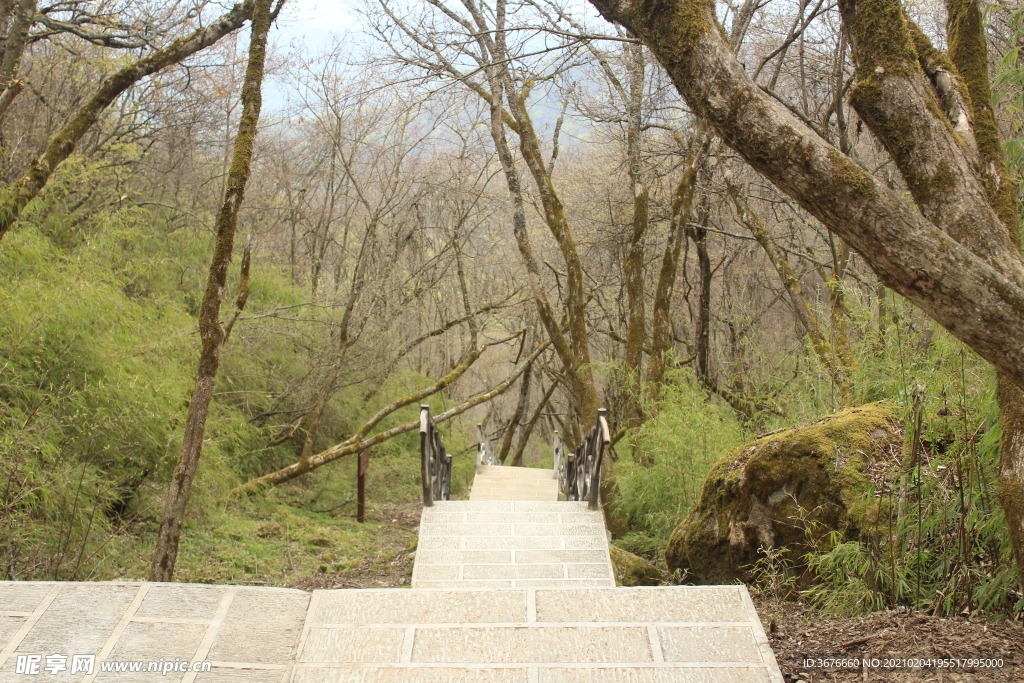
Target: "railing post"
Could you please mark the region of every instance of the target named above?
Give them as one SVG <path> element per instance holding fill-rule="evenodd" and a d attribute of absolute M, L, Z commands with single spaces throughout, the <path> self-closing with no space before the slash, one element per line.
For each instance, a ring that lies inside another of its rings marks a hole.
<path fill-rule="evenodd" d="M 433 440 L 431 430 L 431 421 L 429 413 L 429 405 L 422 404 L 420 410 L 421 463 L 422 474 L 423 502 L 425 507 L 433 506 L 433 477 L 431 465 L 432 458 Z"/>
<path fill-rule="evenodd" d="M 558 432 L 554 432 L 554 444 L 553 465 L 554 477 L 559 483 L 560 488 L 562 483 L 564 468 L 564 461 L 563 446 Z"/>
<path fill-rule="evenodd" d="M 595 427 L 594 439 L 595 443 L 594 471 L 592 472 L 591 487 L 588 508 L 595 511 L 599 508 L 600 488 L 604 451 L 610 440 L 609 430 L 606 418 L 607 409 L 601 408 L 598 412 L 597 423 Z"/>
<path fill-rule="evenodd" d="M 485 440 L 483 432 L 483 425 L 478 423 L 477 428 L 478 447 L 477 451 L 476 472 L 478 475 L 481 471 L 485 454 Z"/>
<path fill-rule="evenodd" d="M 420 412 L 421 458 L 423 495 L 423 502 L 425 507 L 431 507 L 436 500 L 450 500 L 451 461 L 453 457 L 446 453 L 437 427 L 429 414 L 429 405 L 422 403 Z"/>
<path fill-rule="evenodd" d="M 358 461 L 357 474 L 357 522 L 361 523 L 365 522 L 365 479 L 369 464 L 369 450 L 367 449 L 360 454 Z"/>

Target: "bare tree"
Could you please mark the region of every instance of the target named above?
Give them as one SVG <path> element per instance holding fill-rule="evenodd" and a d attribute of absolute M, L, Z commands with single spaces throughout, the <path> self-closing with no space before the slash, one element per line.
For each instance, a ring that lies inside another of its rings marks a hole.
<path fill-rule="evenodd" d="M 0 197 L 0 240 L 17 220 L 26 205 L 41 192 L 58 166 L 70 156 L 81 139 L 97 121 L 102 113 L 121 95 L 139 81 L 167 67 L 178 63 L 241 27 L 252 16 L 255 0 L 248 0 L 243 4 L 237 5 L 216 20 L 125 66 L 105 78 L 91 96 L 81 105 L 63 128 L 51 138 L 42 154 L 34 160 L 27 172 Z"/>
<path fill-rule="evenodd" d="M 389 0 L 381 0 L 375 22 L 375 30 L 397 60 L 435 78 L 455 80 L 479 96 L 490 111 L 490 132 L 512 201 L 513 232 L 527 275 L 539 317 L 563 366 L 577 413 L 584 423 L 596 418 L 599 400 L 592 367 L 586 311 L 585 272 L 567 214 L 550 171 L 557 156 L 557 142 L 553 142 L 551 154 L 546 156 L 527 103 L 536 85 L 556 77 L 563 67 L 538 71 L 521 54 L 528 51 L 516 37 L 514 46 L 508 40 L 518 32 L 510 25 L 506 0 L 497 0 L 493 6 L 485 6 L 471 0 L 459 8 L 431 1 L 432 13 L 420 16 L 403 16 Z M 562 292 L 564 323 L 549 299 L 541 267 L 527 228 L 527 202 L 520 172 L 507 131 L 517 136 L 519 152 L 536 187 L 541 216 L 561 254 L 566 282 Z"/>
<path fill-rule="evenodd" d="M 222 326 L 219 319 L 221 292 L 225 286 L 232 253 L 239 212 L 249 177 L 254 145 L 262 102 L 262 88 L 268 36 L 272 19 L 272 0 L 255 0 L 252 10 L 252 31 L 250 41 L 248 66 L 242 91 L 243 111 L 240 121 L 223 204 L 217 218 L 216 239 L 206 288 L 200 310 L 199 323 L 202 346 L 197 373 L 185 425 L 181 454 L 172 476 L 150 572 L 150 581 L 168 581 L 172 580 L 186 506 L 201 454 L 206 422 L 220 362 L 221 351 L 230 329 Z M 246 292 L 239 297 L 240 308 L 245 302 Z"/>

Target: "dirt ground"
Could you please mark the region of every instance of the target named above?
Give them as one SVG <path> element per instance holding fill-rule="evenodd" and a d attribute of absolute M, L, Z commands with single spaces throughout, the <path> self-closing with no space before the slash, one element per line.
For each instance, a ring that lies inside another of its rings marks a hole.
<path fill-rule="evenodd" d="M 379 521 L 389 524 L 389 531 L 377 542 L 378 553 L 362 560 L 359 564 L 340 573 L 321 573 L 301 578 L 288 586 L 309 591 L 317 589 L 384 588 L 410 586 L 414 555 L 409 551 L 410 540 L 415 538 L 421 517 L 422 503 L 418 503 L 384 506 L 379 513 Z"/>
<path fill-rule="evenodd" d="M 791 683 L 852 682 L 894 683 L 931 682 L 1024 683 L 1024 625 L 1020 621 L 995 623 L 969 618 L 941 618 L 907 610 L 885 611 L 857 618 L 839 619 L 821 615 L 801 605 L 792 603 L 767 603 L 757 605 L 771 644 L 786 681 Z"/>

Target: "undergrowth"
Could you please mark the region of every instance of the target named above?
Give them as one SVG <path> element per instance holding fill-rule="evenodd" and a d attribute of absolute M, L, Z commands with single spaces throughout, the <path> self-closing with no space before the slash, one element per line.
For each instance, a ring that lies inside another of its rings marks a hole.
<path fill-rule="evenodd" d="M 0 580 L 96 580 L 146 577 L 169 475 L 177 459 L 198 348 L 196 314 L 204 275 L 193 264 L 207 262 L 210 234 L 174 228 L 157 213 L 126 205 L 85 216 L 69 216 L 56 191 L 41 199 L 0 249 L 0 492 Z M 288 434 L 289 425 L 307 402 L 318 349 L 328 345 L 333 312 L 287 317 L 274 312 L 299 307 L 307 296 L 275 263 L 255 261 L 247 314 L 261 320 L 256 326 L 240 320 L 226 348 L 208 420 L 200 468 L 192 489 L 175 580 L 274 583 L 365 559 L 373 548 L 410 546 L 413 540 L 380 515 L 389 507 L 414 505 L 420 496 L 418 433 L 407 433 L 374 447 L 368 477 L 368 523 L 355 523 L 355 458 L 346 458 L 253 500 L 232 499 L 226 492 L 251 478 L 295 462 L 303 433 Z M 341 386 L 325 412 L 316 448 L 324 448 L 338 441 L 394 397 L 430 383 L 427 376 L 399 370 L 369 397 L 367 383 L 352 380 Z M 473 464 L 468 427 L 457 420 L 441 426 L 447 448 L 456 453 L 452 493 L 462 495 L 471 481 Z M 384 419 L 381 430 L 417 419 L 417 406 L 410 406 Z M 438 413 L 450 405 L 442 392 L 427 401 Z"/>
<path fill-rule="evenodd" d="M 829 529 L 815 529 L 808 537 L 812 549 L 795 564 L 786 548 L 767 548 L 753 569 L 758 590 L 774 598 L 802 598 L 828 611 L 850 615 L 903 605 L 943 615 L 977 614 L 1000 615 L 1020 614 L 1024 608 L 1003 515 L 995 490 L 1000 436 L 992 370 L 950 335 L 891 293 L 881 305 L 851 305 L 854 383 L 859 403 L 887 400 L 900 407 L 908 438 L 901 464 L 885 474 L 872 494 L 885 512 L 873 530 L 853 540 Z M 773 397 L 783 414 L 739 415 L 707 391 L 687 371 L 674 375 L 658 417 L 628 436 L 631 448 L 617 465 L 618 505 L 631 530 L 615 544 L 659 562 L 671 533 L 697 501 L 707 470 L 721 454 L 767 430 L 804 423 L 839 408 L 827 384 L 827 372 L 813 371 L 816 361 L 805 357 L 776 364 L 803 362 L 809 371 L 797 374 Z"/>

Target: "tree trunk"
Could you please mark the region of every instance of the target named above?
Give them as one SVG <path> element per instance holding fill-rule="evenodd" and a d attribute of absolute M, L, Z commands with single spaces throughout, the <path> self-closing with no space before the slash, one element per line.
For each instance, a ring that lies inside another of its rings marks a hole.
<path fill-rule="evenodd" d="M 515 411 L 503 435 L 502 441 L 498 457 L 501 463 L 505 464 L 507 458 L 512 446 L 514 435 L 526 410 L 529 396 L 531 372 L 532 368 L 528 366 L 525 370 L 522 380 L 520 392 Z"/>
<path fill-rule="evenodd" d="M 252 15 L 252 28 L 248 65 L 242 92 L 243 107 L 223 204 L 217 218 L 215 247 L 199 316 L 199 326 L 202 344 L 197 374 L 186 421 L 181 453 L 170 483 L 150 573 L 150 581 L 170 581 L 173 577 L 181 531 L 191 486 L 199 464 L 209 407 L 216 380 L 225 333 L 219 321 L 221 291 L 225 285 L 237 227 L 238 215 L 248 180 L 262 101 L 261 92 L 266 54 L 266 44 L 271 22 L 271 0 L 255 0 Z"/>
<path fill-rule="evenodd" d="M 698 298 L 698 316 L 694 343 L 696 347 L 695 367 L 697 378 L 707 386 L 711 386 L 710 363 L 711 290 L 712 278 L 711 260 L 708 250 L 706 228 L 710 213 L 706 197 L 702 197 L 697 225 L 687 227 L 687 235 L 694 244 L 697 252 L 699 285 Z"/>
<path fill-rule="evenodd" d="M 645 78 L 644 49 L 642 45 L 629 44 L 625 47 L 630 84 L 625 102 L 627 123 L 627 153 L 630 183 L 633 197 L 632 227 L 623 264 L 627 299 L 627 325 L 623 367 L 623 385 L 625 404 L 623 424 L 628 428 L 639 426 L 642 421 L 642 361 L 646 330 L 644 275 L 644 262 L 645 240 L 649 225 L 649 193 L 642 171 L 642 108 Z"/>
<path fill-rule="evenodd" d="M 14 14 L 14 18 L 6 38 L 2 60 L 0 60 L 0 85 L 3 89 L 0 99 L 0 125 L 2 125 L 8 110 L 15 97 L 20 93 L 24 86 L 15 80 L 17 75 L 28 37 L 29 31 L 34 21 L 37 4 L 36 0 L 20 0 Z"/>
<path fill-rule="evenodd" d="M 1008 531 L 1015 556 L 1020 587 L 1024 592 L 1024 393 L 1012 379 L 1000 373 L 998 377 L 998 400 L 1001 424 L 1001 436 L 998 475 L 998 494 L 1005 514 Z"/>

